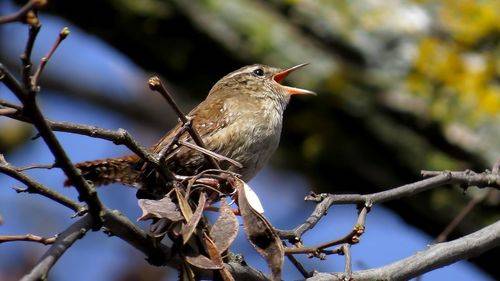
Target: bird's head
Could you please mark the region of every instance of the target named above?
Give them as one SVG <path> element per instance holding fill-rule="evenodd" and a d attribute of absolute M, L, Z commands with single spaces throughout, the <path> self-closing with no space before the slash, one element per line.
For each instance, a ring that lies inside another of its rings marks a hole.
<path fill-rule="evenodd" d="M 260 64 L 256 64 L 243 67 L 226 75 L 215 84 L 211 90 L 209 96 L 219 92 L 229 93 L 232 95 L 246 95 L 253 98 L 260 99 L 271 99 L 278 102 L 285 107 L 292 95 L 315 95 L 315 93 L 308 90 L 282 85 L 283 80 L 292 72 L 307 65 L 307 63 L 301 64 L 285 69 L 281 69 Z"/>

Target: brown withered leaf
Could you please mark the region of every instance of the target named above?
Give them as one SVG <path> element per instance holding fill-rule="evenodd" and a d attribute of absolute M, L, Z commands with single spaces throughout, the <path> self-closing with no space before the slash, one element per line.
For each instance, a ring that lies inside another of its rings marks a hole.
<path fill-rule="evenodd" d="M 230 207 L 225 200 L 222 200 L 220 211 L 220 215 L 212 227 L 210 231 L 210 236 L 213 240 L 221 254 L 227 250 L 233 242 L 237 236 L 239 225 L 238 221 L 234 213 Z"/>
<path fill-rule="evenodd" d="M 165 197 L 159 200 L 141 199 L 138 200 L 138 204 L 141 209 L 143 213 L 137 220 L 145 220 L 155 218 L 161 219 L 164 218 L 168 219 L 171 221 L 179 221 L 183 219 L 183 217 L 179 211 L 177 207 L 171 200 L 169 197 Z"/>
<path fill-rule="evenodd" d="M 221 269 L 224 266 L 220 264 L 217 264 L 207 257 L 203 255 L 199 254 L 196 256 L 186 256 L 185 259 L 188 263 L 198 268 L 204 269 L 213 270 Z"/>
<path fill-rule="evenodd" d="M 244 187 L 244 183 L 241 180 L 237 182 L 238 198 L 238 203 L 245 231 L 249 240 L 254 247 L 265 259 L 272 272 L 272 280 L 281 280 L 281 272 L 284 259 L 284 248 L 280 239 L 267 219 L 258 212 L 254 210 L 247 200 Z"/>
<path fill-rule="evenodd" d="M 194 272 L 193 271 L 187 263 L 183 262 L 181 269 L 181 270 L 179 273 L 179 280 L 184 281 L 196 281 Z"/>
<path fill-rule="evenodd" d="M 187 200 L 183 195 L 181 190 L 180 189 L 176 187 L 177 188 L 174 188 L 178 201 L 180 210 L 186 221 L 189 221 L 193 215 L 192 209 L 191 208 Z"/>
<path fill-rule="evenodd" d="M 224 264 L 219 250 L 216 245 L 204 231 L 203 236 L 204 234 L 203 238 L 206 248 L 206 249 L 212 261 L 216 264 L 221 266 L 221 269 L 219 269 L 219 272 L 221 276 L 224 281 L 235 281 L 233 277 L 227 268 L 224 267 Z"/>
<path fill-rule="evenodd" d="M 191 217 L 187 224 L 183 225 L 183 227 L 181 231 L 181 233 L 183 240 L 183 244 L 187 243 L 191 237 L 202 216 L 202 215 L 206 201 L 206 197 L 205 193 L 202 192 L 199 197 L 198 205 L 194 213 Z"/>

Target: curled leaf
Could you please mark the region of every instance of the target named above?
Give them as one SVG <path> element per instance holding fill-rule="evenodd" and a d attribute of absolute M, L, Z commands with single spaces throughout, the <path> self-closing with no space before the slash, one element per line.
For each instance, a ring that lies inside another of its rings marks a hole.
<path fill-rule="evenodd" d="M 186 221 L 189 221 L 193 215 L 192 209 L 191 208 L 187 200 L 183 195 L 181 190 L 178 188 L 174 188 L 178 201 L 180 210 Z"/>
<path fill-rule="evenodd" d="M 196 256 L 186 256 L 185 259 L 188 263 L 198 268 L 212 270 L 220 269 L 224 266 L 222 265 L 214 262 L 206 256 L 200 254 Z"/>
<path fill-rule="evenodd" d="M 212 227 L 210 231 L 210 236 L 213 240 L 221 254 L 227 250 L 233 242 L 237 236 L 239 225 L 238 221 L 234 213 L 230 207 L 225 200 L 222 200 L 220 211 L 220 215 Z"/>
<path fill-rule="evenodd" d="M 252 207 L 247 198 L 246 190 L 242 181 L 237 182 L 238 198 L 238 203 L 242 219 L 243 219 L 244 229 L 247 235 L 248 239 L 254 247 L 265 259 L 272 272 L 272 280 L 281 280 L 281 271 L 284 259 L 284 248 L 280 239 L 267 219 Z"/>
<path fill-rule="evenodd" d="M 250 206 L 256 211 L 261 214 L 265 213 L 264 212 L 264 209 L 258 196 L 257 195 L 249 185 L 244 182 L 243 181 L 243 185 L 245 192 L 246 198 Z"/>
<path fill-rule="evenodd" d="M 183 217 L 179 211 L 177 207 L 171 200 L 169 197 L 165 197 L 160 200 L 140 199 L 138 200 L 138 204 L 140 208 L 141 208 L 143 212 L 141 216 L 137 220 L 145 220 L 155 218 L 160 219 L 165 218 L 171 221 L 179 221 L 183 219 Z"/>
<path fill-rule="evenodd" d="M 200 220 L 203 212 L 206 201 L 206 197 L 205 193 L 201 193 L 199 197 L 199 200 L 197 208 L 186 225 L 184 225 L 181 232 L 183 240 L 183 244 L 186 244 L 189 239 L 190 239 Z"/>
<path fill-rule="evenodd" d="M 219 269 L 219 273 L 220 273 L 223 280 L 226 281 L 235 281 L 228 269 L 224 267 L 224 264 L 219 250 L 216 245 L 204 231 L 203 235 L 204 233 L 203 239 L 209 255 L 212 261 L 216 264 L 221 266 L 221 269 Z"/>

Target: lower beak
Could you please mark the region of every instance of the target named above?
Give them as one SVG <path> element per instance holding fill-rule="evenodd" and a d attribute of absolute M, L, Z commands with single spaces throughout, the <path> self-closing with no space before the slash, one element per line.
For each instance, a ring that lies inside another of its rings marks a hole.
<path fill-rule="evenodd" d="M 296 70 L 305 66 L 309 64 L 310 63 L 304 63 L 289 68 L 281 71 L 273 76 L 273 78 L 277 83 L 281 83 L 288 75 Z M 281 85 L 281 86 L 288 94 L 293 95 L 315 95 L 317 94 L 313 92 L 308 90 L 292 87 L 286 86 Z"/>

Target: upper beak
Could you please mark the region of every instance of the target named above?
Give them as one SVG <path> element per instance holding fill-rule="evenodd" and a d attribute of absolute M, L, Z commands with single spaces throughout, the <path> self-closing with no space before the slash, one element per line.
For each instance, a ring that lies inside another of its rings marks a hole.
<path fill-rule="evenodd" d="M 296 70 L 305 66 L 309 64 L 310 63 L 304 63 L 289 68 L 281 71 L 273 76 L 273 78 L 277 83 L 281 83 L 288 75 Z M 285 86 L 281 85 L 282 89 L 283 87 L 287 93 L 291 95 L 301 94 L 312 95 L 317 95 L 314 92 L 307 90 L 293 87 Z"/>

